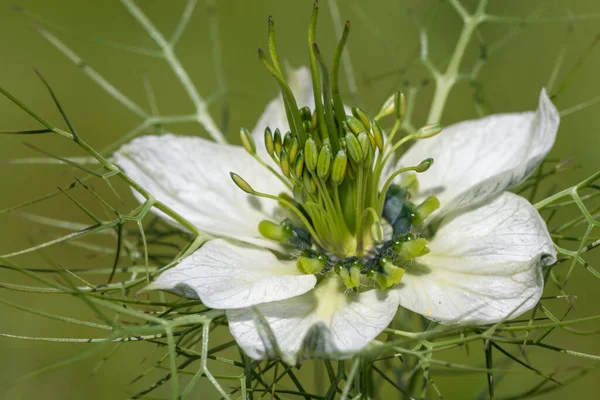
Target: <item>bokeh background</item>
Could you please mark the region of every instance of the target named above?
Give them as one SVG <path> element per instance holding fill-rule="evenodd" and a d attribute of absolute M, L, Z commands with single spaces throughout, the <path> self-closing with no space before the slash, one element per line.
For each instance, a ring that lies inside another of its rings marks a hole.
<path fill-rule="evenodd" d="M 100 38 L 152 49 L 155 45 L 119 1 L 37 0 L 0 0 L 0 84 L 46 118 L 62 127 L 60 117 L 33 69 L 37 68 L 48 79 L 83 137 L 96 148 L 106 147 L 135 126 L 140 120 L 101 89 L 35 31 L 20 8 L 68 30 L 49 28 L 104 77 L 142 107 L 149 109 L 143 77 L 148 76 L 162 114 L 188 113 L 194 111 L 185 93 L 163 60 L 96 45 L 85 38 Z M 540 89 L 547 85 L 558 59 L 562 59 L 553 94 L 566 77 L 570 78 L 556 105 L 562 110 L 600 96 L 600 49 L 590 48 L 600 32 L 600 3 L 596 0 L 489 0 L 489 14 L 516 17 L 511 23 L 491 23 L 483 26 L 467 52 L 461 69 L 468 72 L 481 55 L 481 44 L 492 44 L 507 39 L 506 44 L 489 56 L 475 86 L 466 81 L 456 85 L 441 122 L 447 124 L 476 116 L 475 93 L 483 100 L 482 107 L 497 113 L 534 109 Z M 213 57 L 207 3 L 200 0 L 176 51 L 203 96 L 210 99 L 210 112 L 234 142 L 240 125 L 251 129 L 268 101 L 276 94 L 277 88 L 256 57 L 256 48 L 267 46 L 266 16 L 275 16 L 280 57 L 294 67 L 307 63 L 306 33 L 312 2 L 286 0 L 216 1 L 223 65 L 220 71 L 226 80 L 219 83 Z M 440 68 L 444 67 L 456 43 L 463 22 L 445 1 L 338 0 L 341 17 L 353 21 L 349 49 L 358 87 L 358 105 L 372 112 L 392 93 L 407 83 L 420 87 L 415 114 L 416 122 L 424 122 L 433 88 L 418 61 L 419 28 L 428 31 L 430 57 Z M 140 343 L 126 346 L 92 374 L 100 355 L 31 379 L 17 381 L 27 373 L 80 351 L 84 345 L 38 343 L 0 337 L 0 397 L 14 399 L 124 399 L 133 377 L 150 366 L 143 361 L 155 348 Z M 555 179 L 542 189 L 569 187 L 599 169 L 599 103 L 563 118 L 552 158 L 572 158 L 580 167 Z M 55 166 L 0 164 L 0 209 L 11 207 L 66 185 L 77 175 L 72 169 Z M 40 336 L 84 337 L 98 333 L 27 314 L 0 304 L 0 333 Z M 73 145 L 56 137 L 4 136 L 0 136 L 0 160 L 41 156 L 24 142 L 62 156 L 84 155 Z M 11 214 L 0 215 L 0 254 L 6 254 L 53 237 L 54 233 Z M 105 265 L 110 261 L 83 247 L 60 246 L 20 258 L 22 265 L 46 267 L 58 258 L 69 268 Z M 85 306 L 69 297 L 10 292 L 0 288 L 0 297 L 14 302 L 72 316 L 85 312 Z M 568 292 L 578 296 L 572 318 L 598 314 L 598 281 L 578 266 L 569 281 Z M 447 399 L 476 398 L 486 387 L 485 374 L 455 375 L 446 371 L 435 378 Z M 170 35 L 184 7 L 184 0 L 139 0 L 139 4 L 163 33 Z M 596 398 L 599 374 L 594 371 L 575 383 L 539 398 Z M 5 99 L 0 97 L 0 129 L 37 129 L 35 121 Z M 599 336 L 579 336 L 557 330 L 550 343 L 581 352 L 600 354 Z M 532 349 L 532 362 L 546 371 L 580 365 L 593 365 L 593 361 Z M 51 199 L 26 210 L 37 214 L 83 222 L 90 222 L 69 203 Z M 336 39 L 327 2 L 323 1 L 317 40 L 324 54 L 332 54 Z M 538 379 L 533 373 L 509 375 L 502 393 L 513 393 Z M 484 362 L 479 348 L 442 356 L 452 360 Z M 204 135 L 202 128 L 194 124 L 180 124 L 170 128 L 177 133 Z M 36 284 L 14 273 L 0 270 L 0 281 Z M 210 386 L 203 386 L 196 398 L 219 398 Z M 582 54 L 589 54 L 576 71 L 570 75 Z M 469 0 L 462 3 L 472 11 L 478 2 Z M 593 266 L 599 262 L 599 255 L 587 258 Z"/>

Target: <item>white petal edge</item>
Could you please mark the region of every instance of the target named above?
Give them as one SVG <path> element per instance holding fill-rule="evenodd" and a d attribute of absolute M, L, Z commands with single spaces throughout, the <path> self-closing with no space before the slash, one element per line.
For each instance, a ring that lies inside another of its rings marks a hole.
<path fill-rule="evenodd" d="M 229 173 L 236 172 L 246 180 L 255 190 L 268 192 L 276 195 L 287 190 L 283 183 L 257 162 L 242 147 L 215 143 L 201 138 L 178 136 L 170 134 L 159 136 L 146 136 L 138 138 L 125 145 L 114 154 L 115 162 L 135 181 L 157 199 L 176 211 L 202 231 L 218 236 L 227 237 L 262 246 L 277 249 L 277 244 L 262 237 L 258 231 L 258 223 L 264 219 L 276 219 L 277 212 L 281 210 L 276 201 L 263 199 L 246 194 L 234 184 Z M 157 213 L 170 222 L 175 222 L 163 214 Z M 144 200 L 139 193 L 135 192 L 137 199 Z"/>
<path fill-rule="evenodd" d="M 168 290 L 187 297 L 198 298 L 208 307 L 219 309 L 229 309 L 247 307 L 263 303 L 282 300 L 301 295 L 311 290 L 317 282 L 314 275 L 303 275 L 296 269 L 295 262 L 278 260 L 270 251 L 240 244 L 232 244 L 220 238 L 208 242 L 177 265 L 162 274 L 144 290 Z"/>
<path fill-rule="evenodd" d="M 387 327 L 397 312 L 398 300 L 395 293 L 372 290 L 361 293 L 346 293 L 338 277 L 330 277 L 323 281 L 313 290 L 301 296 L 282 301 L 263 304 L 251 309 L 227 310 L 227 316 L 231 332 L 240 347 L 253 359 L 268 359 L 276 356 L 273 343 L 269 342 L 264 330 L 255 313 L 260 315 L 267 324 L 274 337 L 281 356 L 287 363 L 294 364 L 310 357 L 326 357 L 334 359 L 347 358 L 364 348 Z"/>
<path fill-rule="evenodd" d="M 486 324 L 514 318 L 533 308 L 537 303 L 543 291 L 542 266 L 556 262 L 554 247 L 545 223 L 537 211 L 526 199 L 511 193 L 504 193 L 488 203 L 476 208 L 450 215 L 443 219 L 439 229 L 429 243 L 430 253 L 418 259 L 418 263 L 409 266 L 398 288 L 392 289 L 398 293 L 400 305 L 408 309 L 445 324 L 473 325 Z"/>
<path fill-rule="evenodd" d="M 417 141 L 399 160 L 396 169 L 417 164 L 427 158 L 433 158 L 434 162 L 431 168 L 424 173 L 418 175 L 420 198 L 424 198 L 430 194 L 435 194 L 440 200 L 441 205 L 438 216 L 479 203 L 523 182 L 543 160 L 553 146 L 560 121 L 559 113 L 543 89 L 539 97 L 539 105 L 536 112 L 529 112 L 493 115 L 476 120 L 467 121 L 448 126 L 441 133 L 434 137 Z"/>

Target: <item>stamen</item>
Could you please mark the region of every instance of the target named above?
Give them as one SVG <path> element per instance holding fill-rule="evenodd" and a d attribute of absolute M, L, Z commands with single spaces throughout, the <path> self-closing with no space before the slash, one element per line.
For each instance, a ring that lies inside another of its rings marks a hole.
<path fill-rule="evenodd" d="M 318 274 L 324 269 L 326 265 L 328 260 L 327 256 L 321 253 L 316 252 L 312 250 L 305 250 L 302 254 L 298 259 L 296 265 L 299 271 L 305 274 Z"/>
<path fill-rule="evenodd" d="M 293 229 L 291 223 L 285 221 L 280 224 L 276 224 L 268 220 L 264 220 L 259 223 L 258 228 L 261 235 L 266 238 L 272 240 L 279 242 L 285 242 L 289 240 L 293 235 Z"/>

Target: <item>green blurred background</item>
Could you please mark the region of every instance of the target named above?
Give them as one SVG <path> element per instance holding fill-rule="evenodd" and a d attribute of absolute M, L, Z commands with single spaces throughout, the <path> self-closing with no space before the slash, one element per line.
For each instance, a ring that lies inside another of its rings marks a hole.
<path fill-rule="evenodd" d="M 83 39 L 96 37 L 147 48 L 155 48 L 154 43 L 118 1 L 38 0 L 0 0 L 0 84 L 44 117 L 60 125 L 60 116 L 33 70 L 37 67 L 51 84 L 83 137 L 96 148 L 103 148 L 134 127 L 140 120 L 103 91 L 34 30 L 24 15 L 13 9 L 13 3 L 71 32 L 53 31 L 90 65 L 144 109 L 149 110 L 142 76 L 147 76 L 153 88 L 162 114 L 191 113 L 192 105 L 163 60 L 99 46 Z M 276 94 L 276 86 L 257 59 L 256 48 L 266 46 L 266 16 L 275 16 L 280 57 L 294 67 L 306 64 L 306 33 L 312 2 L 287 0 L 217 1 L 217 8 L 226 92 L 220 93 L 211 45 L 207 4 L 201 0 L 176 50 L 202 95 L 211 100 L 209 111 L 235 142 L 240 125 L 251 129 L 268 101 Z M 546 85 L 561 53 L 565 57 L 557 79 L 562 82 L 600 33 L 600 3 L 596 0 L 489 0 L 489 14 L 536 18 L 532 22 L 496 23 L 483 26 L 467 52 L 462 69 L 468 72 L 481 54 L 480 43 L 493 44 L 510 34 L 505 45 L 489 56 L 475 88 L 493 113 L 535 109 L 540 88 Z M 433 88 L 418 61 L 419 27 L 425 27 L 429 36 L 429 52 L 434 64 L 444 67 L 460 34 L 461 20 L 449 5 L 442 1 L 339 0 L 341 18 L 353 21 L 349 48 L 359 90 L 358 105 L 372 112 L 392 93 L 406 82 L 420 87 L 415 117 L 418 124 L 424 122 Z M 155 350 L 151 345 L 133 344 L 118 353 L 91 377 L 100 356 L 16 384 L 17 380 L 29 372 L 81 350 L 84 345 L 52 344 L 0 338 L 0 397 L 15 399 L 103 399 L 124 398 L 133 377 L 150 366 L 143 358 Z M 598 104 L 563 119 L 552 157 L 564 159 L 570 157 L 582 167 L 551 181 L 561 189 L 574 184 L 599 169 Z M 58 166 L 4 164 L 0 164 L 0 210 L 21 203 L 71 183 L 75 171 Z M 85 337 L 93 332 L 20 312 L 0 304 L 0 333 L 43 336 Z M 556 104 L 562 110 L 600 95 L 600 49 L 593 49 L 572 78 Z M 0 254 L 8 253 L 56 236 L 44 228 L 9 215 L 0 215 Z M 41 155 L 24 145 L 25 141 L 61 156 L 83 155 L 74 145 L 55 137 L 1 136 L 0 141 L 0 160 Z M 59 259 L 67 268 L 110 265 L 110 259 L 77 247 L 59 246 L 41 254 L 32 254 L 18 259 L 23 265 L 48 267 L 49 259 Z M 597 314 L 598 282 L 581 268 L 576 268 L 567 291 L 578 296 L 571 318 Z M 15 293 L 0 289 L 1 297 L 22 304 L 72 316 L 87 312 L 83 305 L 67 297 Z M 486 387 L 484 374 L 458 376 L 448 373 L 435 377 L 446 399 L 473 398 Z M 164 33 L 170 35 L 184 7 L 184 0 L 141 0 L 137 2 Z M 474 86 L 465 81 L 455 87 L 441 122 L 445 124 L 475 117 Z M 0 129 L 37 129 L 37 123 L 4 98 L 0 98 Z M 600 354 L 598 336 L 578 336 L 561 331 L 553 333 L 550 343 L 582 352 Z M 592 361 L 536 350 L 530 354 L 535 365 L 547 371 L 579 365 L 592 365 Z M 540 398 L 594 398 L 599 376 L 594 370 L 581 381 Z M 90 222 L 69 203 L 54 200 L 26 209 L 37 214 L 83 222 Z M 326 1 L 322 2 L 318 41 L 324 54 L 330 54 L 337 42 Z M 506 376 L 501 394 L 513 393 L 538 379 L 533 373 Z M 441 356 L 462 362 L 483 363 L 482 354 L 474 349 Z M 203 130 L 196 124 L 184 124 L 171 127 L 177 133 L 204 135 Z M 13 273 L 0 270 L 0 281 L 36 284 Z M 219 398 L 211 386 L 204 386 L 197 398 Z M 473 11 L 476 1 L 464 1 L 465 6 Z M 588 260 L 594 266 L 600 257 L 592 254 Z"/>

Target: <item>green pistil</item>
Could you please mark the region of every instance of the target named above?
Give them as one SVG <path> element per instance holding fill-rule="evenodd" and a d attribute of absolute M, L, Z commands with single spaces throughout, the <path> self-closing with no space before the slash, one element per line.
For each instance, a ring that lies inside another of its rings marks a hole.
<path fill-rule="evenodd" d="M 412 227 L 420 224 L 440 205 L 434 197 L 417 206 L 409 202 L 409 194 L 415 189 L 416 180 L 407 183 L 410 188 L 395 188 L 391 181 L 402 172 L 424 172 L 431 166 L 432 160 L 428 159 L 416 166 L 410 166 L 394 172 L 381 186 L 381 176 L 385 165 L 397 149 L 410 140 L 429 137 L 438 133 L 441 128 L 437 125 L 426 126 L 416 133 L 394 141 L 406 112 L 406 98 L 400 92 L 387 102 L 375 118 L 371 118 L 360 108 L 352 108 L 352 115 L 347 115 L 341 98 L 339 82 L 340 62 L 350 31 L 350 22 L 346 23 L 330 70 L 316 43 L 316 29 L 319 5 L 315 2 L 309 28 L 308 43 L 315 103 L 314 111 L 306 107 L 299 109 L 291 89 L 284 76 L 275 45 L 275 27 L 273 19 L 269 18 L 269 58 L 259 49 L 259 56 L 266 69 L 275 79 L 281 91 L 290 131 L 283 132 L 265 127 L 264 146 L 274 165 L 259 157 L 251 133 L 241 128 L 240 137 L 243 146 L 258 162 L 284 182 L 293 195 L 273 195 L 255 190 L 239 175 L 232 173 L 232 179 L 245 193 L 277 201 L 292 213 L 294 219 L 278 223 L 262 221 L 258 231 L 266 238 L 318 253 L 302 253 L 297 263 L 299 271 L 315 274 L 334 267 L 318 255 L 335 260 L 343 267 L 335 268 L 348 288 L 356 288 L 367 271 L 378 276 L 376 280 L 382 288 L 401 280 L 400 267 L 395 262 L 416 257 L 425 252 L 425 239 L 419 238 L 401 247 L 393 247 L 391 241 L 385 242 L 383 225 L 390 224 L 395 234 L 406 234 Z M 378 121 L 383 117 L 394 113 L 396 118 L 392 131 L 387 136 Z M 380 261 L 382 248 L 393 255 L 392 259 Z M 387 193 L 392 186 L 403 195 L 388 198 Z M 306 238 L 298 233 L 305 232 Z"/>

